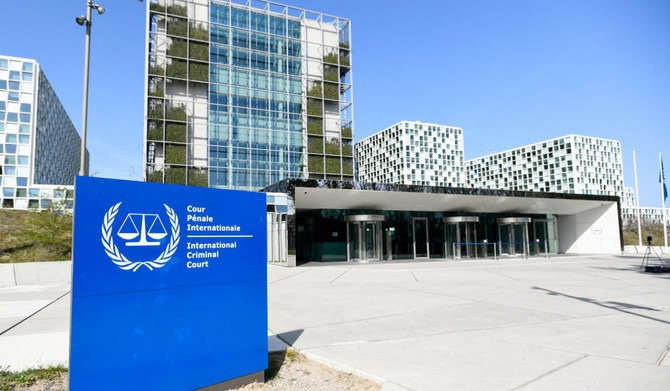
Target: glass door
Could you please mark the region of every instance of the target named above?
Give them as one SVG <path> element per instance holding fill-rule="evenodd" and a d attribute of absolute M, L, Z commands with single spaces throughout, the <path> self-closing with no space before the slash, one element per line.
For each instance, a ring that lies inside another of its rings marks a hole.
<path fill-rule="evenodd" d="M 413 217 L 413 234 L 414 256 L 415 259 L 428 258 L 429 252 L 429 246 L 428 223 L 426 217 Z"/>
<path fill-rule="evenodd" d="M 382 226 L 383 216 L 373 215 L 354 215 L 345 217 L 347 224 L 347 261 L 382 261 L 383 247 Z"/>

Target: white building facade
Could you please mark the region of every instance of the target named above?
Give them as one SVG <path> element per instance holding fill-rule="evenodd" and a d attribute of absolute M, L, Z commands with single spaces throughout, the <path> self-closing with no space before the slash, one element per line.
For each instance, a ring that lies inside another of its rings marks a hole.
<path fill-rule="evenodd" d="M 355 143 L 355 153 L 357 181 L 362 182 L 389 183 L 412 185 L 452 187 L 465 187 L 463 130 L 459 128 L 415 121 L 403 121 Z"/>
<path fill-rule="evenodd" d="M 286 178 L 353 180 L 353 105 L 351 67 L 350 22 L 345 19 L 265 1 L 241 2 L 222 0 L 153 0 L 148 3 L 145 153 L 145 177 L 146 181 L 239 189 L 256 190 Z"/>
<path fill-rule="evenodd" d="M 575 135 L 568 135 L 561 137 L 466 161 L 465 165 L 468 187 L 475 188 L 569 193 L 573 194 L 612 195 L 624 198 L 624 181 L 620 141 Z"/>
<path fill-rule="evenodd" d="M 74 178 L 79 172 L 81 139 L 75 128 L 40 66 L 35 60 L 0 55 L 0 167 L 1 207 L 11 209 L 46 208 L 53 200 L 64 201 L 68 209 L 72 207 Z"/>

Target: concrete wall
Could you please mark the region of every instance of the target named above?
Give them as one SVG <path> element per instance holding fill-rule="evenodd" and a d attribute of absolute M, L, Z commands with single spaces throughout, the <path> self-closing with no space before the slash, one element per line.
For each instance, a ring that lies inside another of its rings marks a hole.
<path fill-rule="evenodd" d="M 0 287 L 8 287 L 20 285 L 46 284 L 53 283 L 70 283 L 72 272 L 72 261 L 64 261 L 60 262 L 40 262 L 28 263 L 0 264 Z"/>
<path fill-rule="evenodd" d="M 564 253 L 597 254 L 621 254 L 619 219 L 616 202 L 606 202 L 601 206 L 583 213 L 572 215 L 558 215 L 559 252 Z"/>

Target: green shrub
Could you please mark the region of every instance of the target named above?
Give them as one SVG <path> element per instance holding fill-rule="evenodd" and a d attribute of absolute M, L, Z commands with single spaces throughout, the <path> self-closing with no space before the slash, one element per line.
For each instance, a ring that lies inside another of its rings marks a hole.
<path fill-rule="evenodd" d="M 339 142 L 335 141 L 328 141 L 326 144 L 326 149 L 325 147 L 326 154 L 337 155 L 341 154 L 340 153 Z"/>
<path fill-rule="evenodd" d="M 148 123 L 147 134 L 147 138 L 150 140 L 161 140 L 163 139 L 163 135 L 162 122 L 156 121 L 149 121 Z"/>
<path fill-rule="evenodd" d="M 209 48 L 208 44 L 197 42 L 191 41 L 189 49 L 190 55 L 189 57 L 192 59 L 207 61 L 209 57 Z"/>
<path fill-rule="evenodd" d="M 323 112 L 322 108 L 321 101 L 319 101 L 308 99 L 307 104 L 307 114 L 313 116 L 322 116 Z"/>
<path fill-rule="evenodd" d="M 193 186 L 208 187 L 208 173 L 207 169 L 188 168 L 188 185 Z"/>
<path fill-rule="evenodd" d="M 202 81 L 206 82 L 209 81 L 209 68 L 208 64 L 203 63 L 189 62 L 189 78 L 192 80 Z"/>
<path fill-rule="evenodd" d="M 151 3 L 150 6 L 150 10 L 153 11 L 163 13 L 165 13 L 166 9 L 165 6 L 162 5 L 157 3 Z"/>
<path fill-rule="evenodd" d="M 338 84 L 326 83 L 324 85 L 324 98 L 334 100 L 339 100 L 339 97 Z"/>
<path fill-rule="evenodd" d="M 317 156 L 309 155 L 308 158 L 308 168 L 309 172 L 322 173 L 324 172 L 323 165 L 324 161 L 322 156 Z"/>
<path fill-rule="evenodd" d="M 342 132 L 342 137 L 349 138 L 353 138 L 351 126 L 349 123 L 342 128 L 341 134 Z"/>
<path fill-rule="evenodd" d="M 186 142 L 186 125 L 184 124 L 172 123 L 168 123 L 166 127 L 166 141 L 175 142 Z"/>
<path fill-rule="evenodd" d="M 187 75 L 187 65 L 186 61 L 173 59 L 171 64 L 168 64 L 167 69 L 167 76 L 170 77 L 177 78 L 186 79 Z"/>
<path fill-rule="evenodd" d="M 150 171 L 148 168 L 146 175 L 146 181 L 149 182 L 159 183 L 163 183 L 163 172 L 160 170 L 155 169 Z"/>
<path fill-rule="evenodd" d="M 352 161 L 348 159 L 344 159 L 342 163 L 343 167 L 342 168 L 342 173 L 346 175 L 353 175 L 353 163 Z"/>
<path fill-rule="evenodd" d="M 308 142 L 308 152 L 313 153 L 319 153 L 319 154 L 323 153 L 323 139 L 319 137 L 309 137 Z"/>
<path fill-rule="evenodd" d="M 349 144 L 342 144 L 342 155 L 345 156 L 353 156 L 352 150 L 352 146 Z"/>
<path fill-rule="evenodd" d="M 164 97 L 164 90 L 162 86 L 156 86 L 153 90 L 152 92 L 150 89 L 149 94 L 149 96 L 156 97 Z"/>
<path fill-rule="evenodd" d="M 187 40 L 173 38 L 170 45 L 167 50 L 167 55 L 177 57 L 187 58 Z"/>
<path fill-rule="evenodd" d="M 161 75 L 161 76 L 165 75 L 165 69 L 161 66 L 150 66 L 149 69 L 149 74 L 156 75 Z"/>
<path fill-rule="evenodd" d="M 168 167 L 165 171 L 165 183 L 173 184 L 177 184 L 186 185 L 186 175 L 184 167 Z"/>
<path fill-rule="evenodd" d="M 209 41 L 209 34 L 208 29 L 199 24 L 197 25 L 191 24 L 189 32 L 189 37 L 195 39 L 205 41 Z"/>
<path fill-rule="evenodd" d="M 187 10 L 185 6 L 176 5 L 172 5 L 167 7 L 167 13 L 169 14 L 183 16 L 187 16 Z"/>
<path fill-rule="evenodd" d="M 307 130 L 308 134 L 312 134 L 321 135 L 323 134 L 323 129 L 322 122 L 320 119 L 318 120 L 310 118 L 307 123 Z"/>
<path fill-rule="evenodd" d="M 320 82 L 314 82 L 314 83 L 311 88 L 307 91 L 307 96 L 318 98 L 322 98 L 322 83 Z"/>
<path fill-rule="evenodd" d="M 186 164 L 186 147 L 183 145 L 174 145 L 168 144 L 167 146 L 166 144 L 165 162 L 169 164 Z"/>
<path fill-rule="evenodd" d="M 326 157 L 326 173 L 340 173 L 340 159 L 336 157 Z"/>
<path fill-rule="evenodd" d="M 340 48 L 347 50 L 349 50 L 349 43 L 344 42 L 340 42 L 339 45 Z"/>
<path fill-rule="evenodd" d="M 337 54 L 335 52 L 331 52 L 323 57 L 323 62 L 325 63 L 338 64 L 337 58 Z"/>
<path fill-rule="evenodd" d="M 187 36 L 187 22 L 184 20 L 172 18 L 167 21 L 167 34 L 169 35 L 185 37 Z"/>
<path fill-rule="evenodd" d="M 339 76 L 337 70 L 333 69 L 329 70 L 327 70 L 324 75 L 324 80 L 329 81 L 338 82 L 339 80 Z"/>
<path fill-rule="evenodd" d="M 350 63 L 349 58 L 343 55 L 340 55 L 340 65 L 342 66 L 349 67 L 350 65 Z"/>
<path fill-rule="evenodd" d="M 171 120 L 180 121 L 186 121 L 186 109 L 184 104 L 175 104 L 177 105 L 170 106 L 168 109 L 167 115 L 167 119 Z"/>
<path fill-rule="evenodd" d="M 148 114 L 148 118 L 159 119 L 163 119 L 163 111 L 162 107 L 152 107 L 154 108 L 150 108 Z"/>

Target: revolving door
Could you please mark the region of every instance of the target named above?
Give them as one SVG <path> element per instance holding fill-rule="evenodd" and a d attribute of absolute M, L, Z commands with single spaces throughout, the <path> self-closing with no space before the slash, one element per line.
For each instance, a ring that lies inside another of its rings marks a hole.
<path fill-rule="evenodd" d="M 382 215 L 352 215 L 344 217 L 347 224 L 347 262 L 358 261 L 383 261 L 383 246 L 382 223 L 386 218 Z"/>
<path fill-rule="evenodd" d="M 452 217 L 443 217 L 445 237 L 445 253 L 447 257 L 462 258 L 475 258 L 478 256 L 477 241 L 477 224 L 480 218 L 476 216 L 452 216 Z"/>
<path fill-rule="evenodd" d="M 529 243 L 528 224 L 532 222 L 530 217 L 506 217 L 497 219 L 498 229 L 498 243 L 501 256 L 502 255 L 509 255 L 511 256 L 520 255 L 526 258 L 529 254 Z"/>

